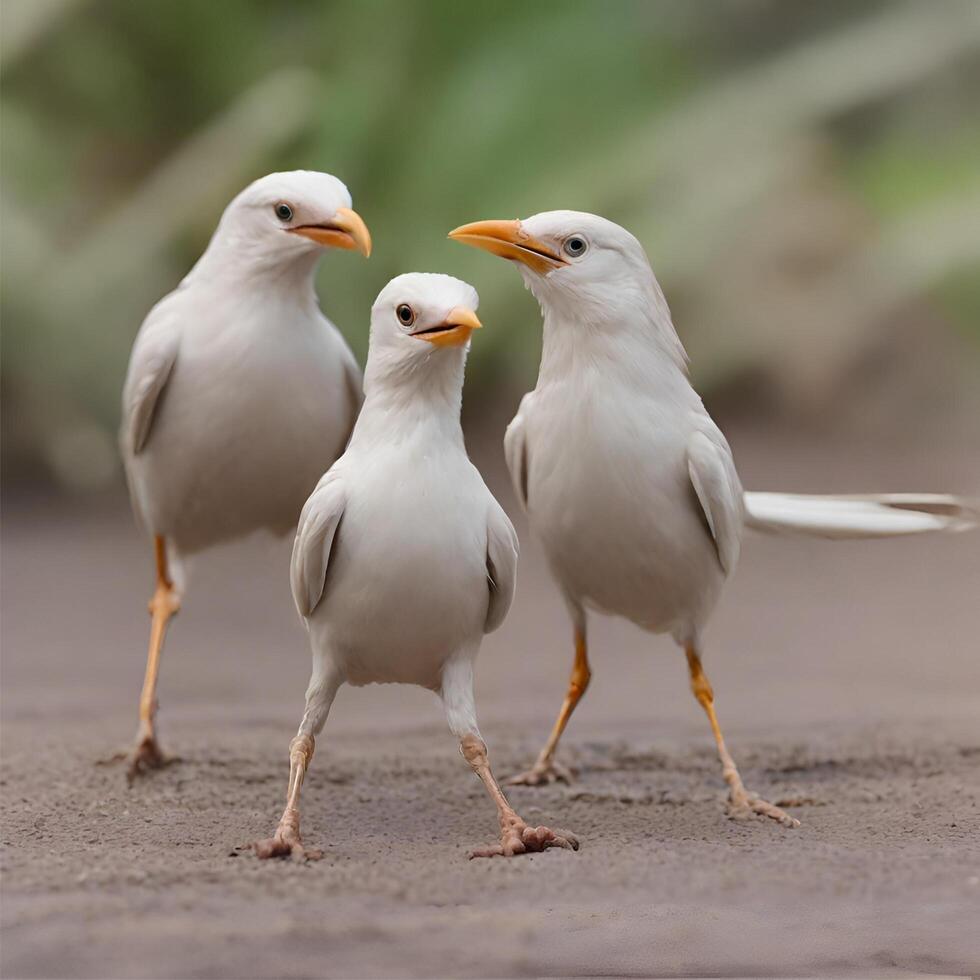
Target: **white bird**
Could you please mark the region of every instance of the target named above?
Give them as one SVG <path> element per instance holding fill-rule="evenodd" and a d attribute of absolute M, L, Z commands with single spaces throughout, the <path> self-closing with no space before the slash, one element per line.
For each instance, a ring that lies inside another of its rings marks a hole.
<path fill-rule="evenodd" d="M 536 388 L 524 397 L 505 437 L 505 454 L 514 485 L 567 604 L 574 626 L 575 659 L 568 692 L 550 737 L 532 769 L 511 781 L 530 785 L 569 777 L 554 759 L 558 741 L 591 676 L 586 645 L 587 610 L 622 616 L 653 633 L 669 633 L 686 651 L 692 690 L 710 720 L 729 790 L 729 815 L 738 818 L 759 814 L 793 827 L 799 821 L 745 789 L 718 725 L 711 686 L 702 667 L 702 632 L 725 582 L 736 568 L 744 525 L 834 537 L 862 537 L 969 528 L 977 525 L 977 505 L 946 495 L 889 495 L 853 498 L 743 493 L 728 444 L 688 380 L 686 353 L 673 327 L 669 309 L 640 242 L 625 230 L 600 216 L 557 210 L 519 221 L 481 221 L 455 229 L 449 237 L 514 261 L 541 308 L 544 322 L 542 358 Z"/>
<path fill-rule="evenodd" d="M 360 370 L 343 336 L 320 311 L 314 285 L 315 268 L 324 247 L 355 249 L 368 256 L 372 245 L 367 227 L 351 206 L 350 192 L 336 177 L 315 172 L 273 173 L 252 183 L 228 205 L 204 254 L 178 287 L 154 306 L 139 330 L 132 352 L 122 398 L 121 448 L 133 505 L 140 524 L 154 539 L 157 585 L 150 603 L 152 622 L 148 661 L 140 703 L 137 745 L 129 757 L 128 778 L 169 761 L 158 745 L 155 726 L 157 677 L 167 621 L 179 610 L 183 589 L 180 558 L 264 527 L 282 535 L 295 527 L 303 503 L 322 473 L 344 449 L 360 404 Z"/>
<path fill-rule="evenodd" d="M 510 855 L 553 847 L 575 848 L 574 838 L 525 824 L 510 806 L 491 773 L 486 746 L 478 730 L 473 695 L 473 665 L 483 636 L 502 625 L 515 591 L 518 544 L 513 527 L 466 454 L 460 422 L 464 367 L 471 333 L 481 325 L 475 313 L 479 297 L 471 286 L 448 276 L 416 273 L 398 276 L 383 289 L 373 307 L 363 406 L 346 452 L 323 477 L 302 511 L 292 555 L 291 584 L 297 609 L 309 628 L 313 665 L 302 722 L 290 746 L 290 772 L 286 807 L 274 836 L 253 845 L 258 856 L 317 857 L 320 852 L 304 851 L 299 832 L 299 790 L 338 686 L 393 682 L 419 685 L 439 694 L 462 753 L 496 804 L 501 830 L 501 842 L 471 856 Z"/>

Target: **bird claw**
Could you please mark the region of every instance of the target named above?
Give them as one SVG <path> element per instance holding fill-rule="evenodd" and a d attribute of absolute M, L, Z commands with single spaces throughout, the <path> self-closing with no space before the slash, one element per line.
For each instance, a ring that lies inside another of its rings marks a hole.
<path fill-rule="evenodd" d="M 507 779 L 506 784 L 513 786 L 537 786 L 560 782 L 568 785 L 574 782 L 574 776 L 569 769 L 552 760 L 546 763 L 536 763 L 532 768 Z"/>
<path fill-rule="evenodd" d="M 323 851 L 315 848 L 308 849 L 304 847 L 299 836 L 288 832 L 278 831 L 273 837 L 254 842 L 251 847 L 259 859 L 282 858 L 288 857 L 296 862 L 317 861 L 323 858 Z"/>
<path fill-rule="evenodd" d="M 129 757 L 126 776 L 127 782 L 131 785 L 137 777 L 153 769 L 160 769 L 179 761 L 179 757 L 165 753 L 161 748 L 153 736 L 147 736 L 140 741 Z"/>
<path fill-rule="evenodd" d="M 787 813 L 782 809 L 755 795 L 743 790 L 738 793 L 733 792 L 730 796 L 727 806 L 727 814 L 730 819 L 738 821 L 753 820 L 760 816 L 766 818 L 772 819 L 789 828 L 796 828 L 800 826 L 800 821 Z"/>
<path fill-rule="evenodd" d="M 152 769 L 160 769 L 180 761 L 180 757 L 166 753 L 161 749 L 154 736 L 144 736 L 133 750 L 121 750 L 109 756 L 96 760 L 96 765 L 102 766 L 113 765 L 120 762 L 128 761 L 126 775 L 127 783 L 131 785 L 139 775 L 146 773 Z"/>
<path fill-rule="evenodd" d="M 533 827 L 522 823 L 506 828 L 502 834 L 500 842 L 489 847 L 474 850 L 469 854 L 469 859 L 501 856 L 508 857 L 529 852 L 541 852 L 552 847 L 556 847 L 575 851 L 579 849 L 579 840 L 568 831 L 555 831 L 543 826 Z"/>

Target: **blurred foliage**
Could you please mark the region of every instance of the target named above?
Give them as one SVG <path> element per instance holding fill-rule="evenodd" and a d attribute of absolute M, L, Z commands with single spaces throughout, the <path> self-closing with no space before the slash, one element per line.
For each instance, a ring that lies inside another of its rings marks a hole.
<path fill-rule="evenodd" d="M 980 248 L 980 5 L 972 0 L 903 3 L 787 0 L 495 0 L 2 0 L 2 33 L 3 387 L 6 467 L 94 486 L 113 479 L 119 391 L 133 335 L 148 307 L 176 284 L 202 250 L 225 203 L 248 181 L 272 169 L 321 168 L 345 179 L 375 238 L 373 258 L 329 254 L 318 275 L 322 306 L 364 357 L 369 304 L 387 278 L 410 269 L 448 271 L 477 284 L 487 325 L 469 369 L 474 387 L 514 393 L 533 383 L 539 342 L 536 309 L 506 265 L 446 241 L 445 232 L 468 219 L 518 216 L 561 206 L 597 211 L 625 224 L 645 242 L 694 359 L 695 379 L 711 393 L 744 379 L 765 378 L 778 406 L 807 412 L 831 401 L 851 365 L 890 342 L 888 323 L 895 312 L 923 302 L 977 337 Z"/>

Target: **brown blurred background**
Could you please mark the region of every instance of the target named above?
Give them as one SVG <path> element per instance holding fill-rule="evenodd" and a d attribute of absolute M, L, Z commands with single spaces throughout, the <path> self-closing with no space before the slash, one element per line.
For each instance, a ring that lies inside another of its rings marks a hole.
<path fill-rule="evenodd" d="M 6 485 L 49 483 L 75 493 L 120 485 L 115 439 L 119 392 L 131 341 L 150 304 L 176 284 L 202 250 L 225 204 L 246 182 L 268 171 L 302 167 L 332 171 L 345 180 L 374 234 L 377 252 L 368 264 L 334 254 L 321 264 L 322 305 L 364 356 L 369 303 L 390 276 L 410 269 L 450 271 L 476 283 L 488 325 L 470 365 L 469 404 L 500 398 L 506 411 L 534 378 L 539 342 L 537 311 L 508 268 L 446 242 L 445 231 L 466 220 L 567 207 L 601 212 L 631 228 L 646 245 L 691 355 L 696 383 L 721 415 L 885 436 L 930 435 L 980 414 L 980 18 L 973 1 L 784 3 L 777 0 L 495 3 L 186 0 L 4 0 L 2 64 L 3 475 Z"/>

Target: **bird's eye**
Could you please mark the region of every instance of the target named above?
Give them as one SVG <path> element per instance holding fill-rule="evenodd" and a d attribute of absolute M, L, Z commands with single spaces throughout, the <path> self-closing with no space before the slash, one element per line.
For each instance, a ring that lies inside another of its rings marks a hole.
<path fill-rule="evenodd" d="M 578 258 L 587 252 L 588 244 L 584 237 L 580 235 L 572 235 L 563 242 L 563 250 L 567 255 Z"/>
<path fill-rule="evenodd" d="M 280 202 L 276 204 L 274 208 L 276 216 L 283 221 L 290 221 L 293 216 L 293 211 L 290 205 L 285 202 Z"/>
<path fill-rule="evenodd" d="M 399 320 L 403 325 L 408 326 L 412 325 L 416 319 L 416 315 L 412 307 L 407 304 L 401 304 L 397 307 L 396 314 Z"/>

